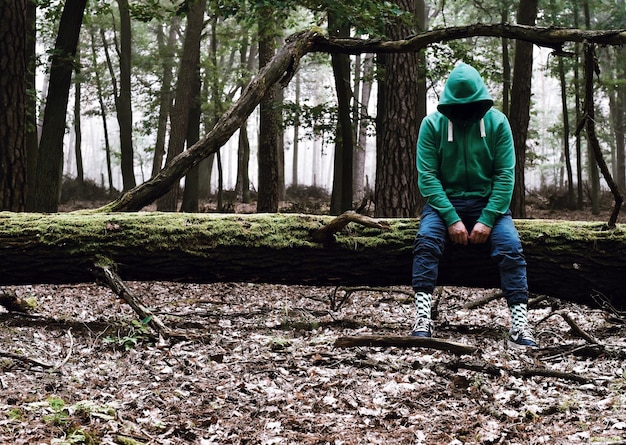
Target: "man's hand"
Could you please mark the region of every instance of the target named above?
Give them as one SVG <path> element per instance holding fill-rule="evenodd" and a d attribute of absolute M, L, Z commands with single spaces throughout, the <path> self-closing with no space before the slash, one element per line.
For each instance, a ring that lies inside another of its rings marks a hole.
<path fill-rule="evenodd" d="M 477 222 L 474 226 L 469 237 L 469 242 L 473 244 L 480 244 L 485 243 L 488 239 L 491 233 L 492 229 L 489 227 L 479 222 Z"/>
<path fill-rule="evenodd" d="M 466 228 L 462 221 L 458 221 L 447 228 L 448 232 L 451 241 L 455 244 L 467 245 L 468 243 L 469 236 Z"/>

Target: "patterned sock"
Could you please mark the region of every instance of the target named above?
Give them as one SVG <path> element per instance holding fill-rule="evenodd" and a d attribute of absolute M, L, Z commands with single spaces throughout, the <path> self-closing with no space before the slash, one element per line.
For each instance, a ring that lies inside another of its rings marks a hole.
<path fill-rule="evenodd" d="M 527 304 L 523 303 L 512 304 L 509 308 L 511 313 L 512 325 L 513 328 L 522 328 L 528 325 L 527 317 Z"/>
<path fill-rule="evenodd" d="M 431 316 L 431 309 L 432 295 L 428 293 L 424 292 L 417 292 L 415 295 L 415 302 L 417 317 L 424 317 L 430 320 Z"/>

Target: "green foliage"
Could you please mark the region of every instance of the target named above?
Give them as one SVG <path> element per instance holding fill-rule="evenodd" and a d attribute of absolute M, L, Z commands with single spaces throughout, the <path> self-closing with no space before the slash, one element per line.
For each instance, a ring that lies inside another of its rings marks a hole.
<path fill-rule="evenodd" d="M 335 139 L 337 124 L 337 106 L 328 102 L 321 103 L 316 105 L 309 105 L 305 103 L 297 104 L 287 100 L 283 105 L 283 124 L 285 128 L 297 124 L 311 129 L 305 133 L 301 138 L 310 140 L 316 138 L 322 139 L 326 143 L 332 143 Z"/>
<path fill-rule="evenodd" d="M 134 319 L 129 323 L 124 322 L 116 335 L 110 335 L 104 338 L 104 342 L 123 349 L 123 350 L 128 351 L 141 344 L 150 340 L 150 332 L 149 323 L 152 317 L 147 317 L 140 321 Z"/>
<path fill-rule="evenodd" d="M 68 422 L 69 418 L 69 414 L 66 408 L 64 400 L 60 398 L 56 397 L 49 397 L 46 401 L 51 413 L 46 415 L 43 417 L 44 421 L 51 424 L 55 426 L 61 426 Z"/>

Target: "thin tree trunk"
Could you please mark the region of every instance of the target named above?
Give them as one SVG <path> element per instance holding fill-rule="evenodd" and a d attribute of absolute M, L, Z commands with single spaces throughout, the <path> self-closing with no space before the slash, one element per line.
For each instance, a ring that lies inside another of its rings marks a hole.
<path fill-rule="evenodd" d="M 99 71 L 96 67 L 94 70 L 95 81 L 100 113 L 102 121 L 105 145 L 105 153 L 108 181 L 108 185 L 109 195 L 112 195 L 114 190 L 111 157 L 111 150 L 107 120 L 107 113 L 103 95 L 103 89 Z M 93 68 L 98 66 L 97 59 L 95 36 L 95 25 L 91 23 L 90 30 L 91 52 Z"/>
<path fill-rule="evenodd" d="M 239 130 L 238 145 L 238 152 L 237 177 L 235 189 L 237 198 L 244 203 L 251 203 L 250 193 L 249 168 L 250 152 L 250 145 L 247 127 L 247 121 L 245 121 Z M 240 52 L 240 67 L 242 72 L 251 73 L 254 65 L 256 50 L 257 46 L 253 45 L 249 45 L 249 37 L 245 32 L 241 39 Z M 243 90 L 250 77 L 249 75 L 242 75 L 238 82 L 238 87 Z"/>
<path fill-rule="evenodd" d="M 162 28 L 160 24 L 158 25 L 157 36 L 161 56 L 163 61 L 162 68 L 162 81 L 159 108 L 159 112 L 155 145 L 152 172 L 151 176 L 153 177 L 161 170 L 165 153 L 165 144 L 167 133 L 167 125 L 172 107 L 172 90 L 174 55 L 177 32 L 180 23 L 178 18 L 174 17 L 170 24 L 168 38 L 164 45 L 163 41 Z"/>
<path fill-rule="evenodd" d="M 35 207 L 37 211 L 46 212 L 54 212 L 58 211 L 63 163 L 63 140 L 65 132 L 66 114 L 76 51 L 84 10 L 86 6 L 86 0 L 67 0 L 62 14 L 50 71 L 50 83 L 46 103 L 37 168 L 37 183 L 35 197 Z"/>
<path fill-rule="evenodd" d="M 503 113 L 509 116 L 510 110 L 510 104 L 511 82 L 512 75 L 511 71 L 509 51 L 509 38 L 501 38 L 502 58 L 502 67 L 503 65 L 502 74 L 502 109 Z M 505 6 L 501 12 L 501 23 L 508 23 L 509 19 L 509 11 L 505 4 Z"/>
<path fill-rule="evenodd" d="M 300 101 L 301 87 L 301 77 L 299 72 L 297 72 L 295 78 L 295 96 L 294 100 L 295 104 L 295 113 L 293 133 L 293 147 L 292 170 L 292 186 L 298 187 L 299 181 L 299 132 L 300 125 L 299 114 Z"/>
<path fill-rule="evenodd" d="M 515 178 L 515 183 L 511 207 L 512 212 L 515 217 L 522 218 L 526 216 L 525 201 L 525 185 L 526 143 L 530 118 L 531 85 L 532 79 L 532 65 L 533 43 L 516 40 L 515 45 L 514 74 L 511 92 L 511 103 L 515 104 L 510 110 L 509 115 L 516 155 Z M 520 3 L 517 15 L 517 24 L 534 25 L 537 16 L 538 0 L 528 0 Z"/>
<path fill-rule="evenodd" d="M 334 76 L 338 107 L 338 115 L 335 144 L 334 163 L 333 185 L 331 199 L 330 213 L 337 215 L 352 208 L 352 190 L 354 139 L 351 111 L 352 92 L 350 84 L 350 60 L 349 55 L 332 53 L 331 60 Z M 337 22 L 337 17 L 329 13 L 329 33 L 334 37 L 341 38 L 350 36 L 350 25 Z"/>
<path fill-rule="evenodd" d="M 370 123 L 369 114 L 369 105 L 373 82 L 374 55 L 369 54 L 364 58 L 361 80 L 361 97 L 358 109 L 359 111 L 358 123 L 357 146 L 355 153 L 354 185 L 353 190 L 355 194 L 355 200 L 359 201 L 362 200 L 366 192 L 365 169 L 367 142 L 367 131 Z"/>
<path fill-rule="evenodd" d="M 81 91 L 81 82 L 79 81 L 75 82 L 74 109 L 74 131 L 75 135 L 74 148 L 74 152 L 76 161 L 77 175 L 77 180 L 81 188 L 84 186 L 84 172 L 82 154 L 82 139 L 81 116 Z M 77 59 L 80 59 L 80 48 L 77 51 Z"/>
<path fill-rule="evenodd" d="M 118 0 L 120 16 L 120 47 L 119 51 L 120 69 L 119 75 L 120 83 L 119 95 L 116 98 L 117 117 L 120 131 L 121 168 L 124 192 L 137 186 L 134 173 L 134 153 L 132 137 L 132 127 L 133 123 L 131 93 L 131 68 L 132 40 L 130 14 L 128 0 Z"/>
<path fill-rule="evenodd" d="M 580 55 L 580 45 L 577 41 L 574 46 L 574 79 L 575 99 L 576 123 L 580 122 L 582 118 L 582 114 L 579 67 L 581 58 Z M 575 141 L 576 155 L 577 187 L 577 208 L 582 210 L 584 193 L 583 195 L 582 156 L 582 139 L 578 134 Z M 572 1 L 574 21 L 574 25 L 577 29 L 579 25 L 579 19 L 578 0 Z"/>
<path fill-rule="evenodd" d="M 193 88 L 198 74 L 200 55 L 200 45 L 204 23 L 204 16 L 206 0 L 200 0 L 190 4 L 190 8 L 187 17 L 187 25 L 183 47 L 183 52 L 179 70 L 174 104 L 171 117 L 171 125 L 166 164 L 170 162 L 178 155 L 183 152 L 189 124 L 189 112 L 194 99 Z M 177 184 L 156 202 L 159 211 L 176 211 L 180 195 L 180 188 Z"/>
<path fill-rule="evenodd" d="M 617 91 L 617 108 L 615 112 L 616 116 L 616 126 L 615 130 L 616 148 L 616 181 L 619 187 L 626 190 L 626 138 L 624 133 L 626 130 L 625 119 L 626 121 L 626 66 L 618 75 L 619 81 Z M 617 54 L 625 54 L 623 48 L 616 48 Z M 618 60 L 621 60 L 622 62 L 619 66 L 623 66 L 623 61 L 623 57 L 618 56 Z"/>
<path fill-rule="evenodd" d="M 589 175 L 591 208 L 592 214 L 597 215 L 600 213 L 600 176 L 598 168 L 598 160 L 592 146 L 591 145 L 588 137 L 587 150 L 587 164 Z M 585 27 L 587 30 L 591 30 L 591 21 L 589 4 L 588 0 L 584 0 L 583 7 L 585 22 Z M 587 77 L 593 74 L 586 74 Z"/>
<path fill-rule="evenodd" d="M 575 194 L 571 156 L 569 138 L 570 138 L 569 117 L 567 98 L 567 86 L 565 76 L 565 72 L 562 58 L 559 58 L 558 63 L 558 67 L 561 90 L 561 97 L 563 121 L 563 145 L 566 171 L 567 175 L 568 201 L 568 208 L 573 209 L 576 207 L 575 200 Z"/>

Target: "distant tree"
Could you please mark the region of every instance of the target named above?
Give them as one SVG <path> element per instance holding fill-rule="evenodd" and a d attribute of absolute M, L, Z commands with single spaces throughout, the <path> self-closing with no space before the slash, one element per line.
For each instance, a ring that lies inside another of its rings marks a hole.
<path fill-rule="evenodd" d="M 175 45 L 179 29 L 180 19 L 175 15 L 171 20 L 167 28 L 168 30 L 167 39 L 165 39 L 163 29 L 165 25 L 161 23 L 157 24 L 157 41 L 161 58 L 161 80 L 161 84 L 158 110 L 157 127 L 152 170 L 151 176 L 155 176 L 161 170 L 165 153 L 165 145 L 167 133 L 167 125 L 169 118 L 172 105 L 172 89 L 175 49 Z"/>
<path fill-rule="evenodd" d="M 25 209 L 26 197 L 26 164 L 25 141 L 27 124 L 26 105 L 26 76 L 27 72 L 26 49 L 27 26 L 26 21 L 26 0 L 8 0 L 0 3 L 0 148 L 0 188 L 1 210 L 21 211 Z"/>
<path fill-rule="evenodd" d="M 88 0 L 67 0 L 62 13 L 57 37 L 51 63 L 49 87 L 46 104 L 36 172 L 37 180 L 34 206 L 35 210 L 43 212 L 54 212 L 58 211 L 63 163 L 63 140 L 65 132 L 66 116 L 72 73 L 75 68 L 75 57 L 84 11 Z"/>
<path fill-rule="evenodd" d="M 133 125 L 133 120 L 131 91 L 132 87 L 131 83 L 132 51 L 132 31 L 129 4 L 127 0 L 117 0 L 119 8 L 120 18 L 120 46 L 118 51 L 120 64 L 119 67 L 119 77 L 120 81 L 119 94 L 116 98 L 117 118 L 119 124 L 120 136 L 121 167 L 124 191 L 135 187 L 136 183 L 134 172 Z"/>
<path fill-rule="evenodd" d="M 331 60 L 334 76 L 338 108 L 338 115 L 335 142 L 334 171 L 330 213 L 337 215 L 352 208 L 353 186 L 352 180 L 353 174 L 354 133 L 352 122 L 352 108 L 353 94 L 351 86 L 351 66 L 349 54 L 331 53 Z M 331 12 L 328 19 L 329 35 L 336 38 L 350 37 L 350 24 L 342 18 Z"/>
<path fill-rule="evenodd" d="M 183 152 L 189 126 L 189 113 L 193 106 L 195 88 L 197 82 L 200 58 L 200 44 L 202 37 L 202 31 L 204 27 L 204 19 L 206 0 L 199 0 L 190 3 L 187 15 L 187 24 L 183 46 L 183 51 L 177 78 L 175 100 L 170 121 L 171 125 L 166 163 L 170 161 Z M 180 197 L 180 188 L 175 186 L 157 202 L 158 209 L 162 211 L 175 211 Z"/>

